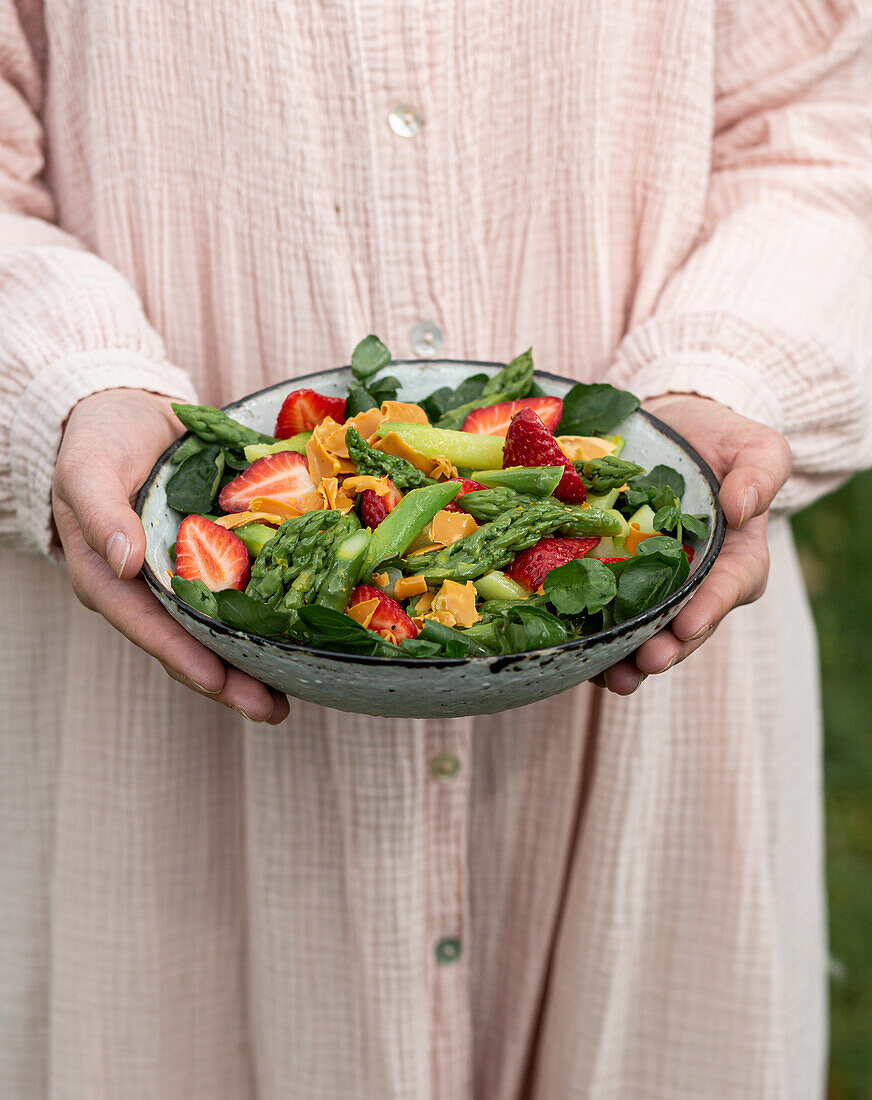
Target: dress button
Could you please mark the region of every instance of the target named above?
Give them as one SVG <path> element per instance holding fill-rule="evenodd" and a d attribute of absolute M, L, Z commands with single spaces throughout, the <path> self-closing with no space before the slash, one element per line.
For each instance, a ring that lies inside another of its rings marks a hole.
<path fill-rule="evenodd" d="M 404 104 L 398 104 L 390 113 L 388 117 L 389 124 L 393 132 L 398 136 L 408 138 L 415 136 L 422 128 L 424 121 L 420 114 L 411 106 Z"/>
<path fill-rule="evenodd" d="M 439 941 L 435 949 L 435 954 L 437 962 L 443 965 L 452 963 L 458 960 L 462 954 L 462 949 L 460 940 L 454 937 L 446 937 Z"/>
<path fill-rule="evenodd" d="M 443 334 L 439 326 L 431 322 L 420 322 L 411 329 L 409 336 L 410 344 L 413 351 L 417 356 L 425 358 L 433 357 L 443 348 Z"/>
<path fill-rule="evenodd" d="M 450 778 L 456 775 L 460 769 L 461 764 L 459 758 L 453 754 L 447 752 L 443 752 L 433 756 L 430 760 L 430 770 L 433 776 L 440 778 Z"/>

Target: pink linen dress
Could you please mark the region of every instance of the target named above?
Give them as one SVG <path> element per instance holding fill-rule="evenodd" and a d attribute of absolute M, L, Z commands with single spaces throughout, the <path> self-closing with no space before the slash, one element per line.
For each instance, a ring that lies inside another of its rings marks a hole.
<path fill-rule="evenodd" d="M 810 1100 L 821 1095 L 825 1066 L 825 925 L 822 898 L 818 694 L 813 633 L 786 517 L 870 461 L 870 351 L 872 340 L 872 16 L 870 0 L 474 0 L 0 0 L 0 1096 L 14 1100 L 728 1100 Z M 786 433 L 796 465 L 771 524 L 772 575 L 764 598 L 733 613 L 689 662 L 620 699 L 585 685 L 544 704 L 476 720 L 386 721 L 296 703 L 280 728 L 256 726 L 171 682 L 160 667 L 77 602 L 51 548 L 49 487 L 61 426 L 76 400 L 105 388 L 132 387 L 219 404 L 282 379 L 346 362 L 353 344 L 374 330 L 395 353 L 503 360 L 532 343 L 539 367 L 586 380 L 608 379 L 644 397 L 672 390 L 705 394 Z"/>

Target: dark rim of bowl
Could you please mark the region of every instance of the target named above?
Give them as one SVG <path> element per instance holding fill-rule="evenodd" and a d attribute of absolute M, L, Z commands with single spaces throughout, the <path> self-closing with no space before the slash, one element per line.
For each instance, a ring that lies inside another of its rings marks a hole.
<path fill-rule="evenodd" d="M 380 657 L 325 650 L 271 638 L 231 627 L 194 609 L 161 583 L 148 563 L 144 562 L 141 574 L 151 589 L 176 604 L 184 614 L 205 625 L 215 632 L 233 638 L 247 639 L 259 645 L 270 645 L 282 651 L 305 654 L 341 662 L 361 663 L 381 667 L 454 667 L 474 662 L 519 660 L 539 654 L 585 648 L 591 644 L 617 639 L 656 619 L 676 605 L 697 588 L 710 570 L 723 544 L 726 531 L 726 520 L 718 498 L 720 485 L 709 465 L 685 439 L 651 413 L 638 408 L 637 413 L 645 418 L 660 432 L 671 440 L 692 459 L 710 486 L 715 511 L 715 523 L 711 543 L 696 568 L 682 585 L 666 599 L 640 615 L 602 631 L 553 646 L 518 653 L 458 658 L 426 657 L 416 658 Z M 224 411 L 231 412 L 258 396 L 343 370 L 350 371 L 350 366 L 322 370 L 265 387 L 223 407 Z M 138 494 L 135 510 L 140 517 L 151 486 L 169 458 L 191 433 L 187 431 L 160 456 Z M 441 359 L 417 360 L 392 360 L 390 366 L 436 366 L 443 364 L 500 370 L 505 364 L 483 361 Z M 566 384 L 575 384 L 573 379 L 536 369 L 535 376 Z"/>

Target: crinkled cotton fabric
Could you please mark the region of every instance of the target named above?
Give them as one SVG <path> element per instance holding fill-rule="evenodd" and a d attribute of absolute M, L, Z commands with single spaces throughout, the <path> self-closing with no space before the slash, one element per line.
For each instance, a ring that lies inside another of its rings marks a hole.
<path fill-rule="evenodd" d="M 786 517 L 869 462 L 872 323 L 872 11 L 867 0 L 602 0 L 544 5 L 525 0 L 221 0 L 183 5 L 141 0 L 0 0 L 0 728 L 0 1095 L 34 1100 L 677 1100 L 810 1100 L 823 1094 L 826 1028 L 819 707 L 813 634 Z M 539 367 L 587 381 L 608 379 L 645 397 L 671 391 L 705 394 L 786 433 L 796 463 L 771 525 L 772 575 L 764 597 L 732 614 L 691 660 L 622 699 L 586 685 L 535 706 L 477 719 L 390 721 L 296 703 L 280 727 L 256 727 L 170 681 L 159 666 L 76 602 L 51 541 L 50 482 L 64 417 L 82 396 L 119 385 L 220 404 L 281 380 L 344 363 L 361 335 L 377 331 L 398 358 L 413 356 L 409 333 L 421 321 L 440 328 L 444 356 L 503 361 L 532 343 Z M 447 752 L 458 758 L 455 774 L 433 775 L 432 759 Z"/>

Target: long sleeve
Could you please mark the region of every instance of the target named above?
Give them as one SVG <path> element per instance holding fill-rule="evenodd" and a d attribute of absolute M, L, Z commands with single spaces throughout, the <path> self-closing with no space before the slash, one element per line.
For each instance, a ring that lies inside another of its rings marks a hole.
<path fill-rule="evenodd" d="M 784 432 L 794 452 L 794 472 L 776 503 L 783 510 L 800 509 L 872 460 L 872 5 L 866 0 L 785 0 L 762 4 L 757 0 L 729 0 L 720 7 L 716 29 L 716 101 L 710 184 L 704 226 L 696 247 L 664 287 L 652 315 L 633 324 L 618 349 L 610 379 L 645 397 L 668 391 L 700 393 Z"/>
<path fill-rule="evenodd" d="M 39 179 L 43 169 L 43 137 L 38 115 L 42 92 L 39 58 L 41 27 L 27 6 L 0 0 L 0 543 L 46 552 L 51 542 L 50 492 L 53 469 L 64 421 L 75 404 L 89 394 L 117 387 L 138 388 L 190 400 L 196 397 L 189 376 L 169 362 L 161 339 L 149 324 L 134 290 L 119 273 L 53 224 L 53 200 Z"/>

